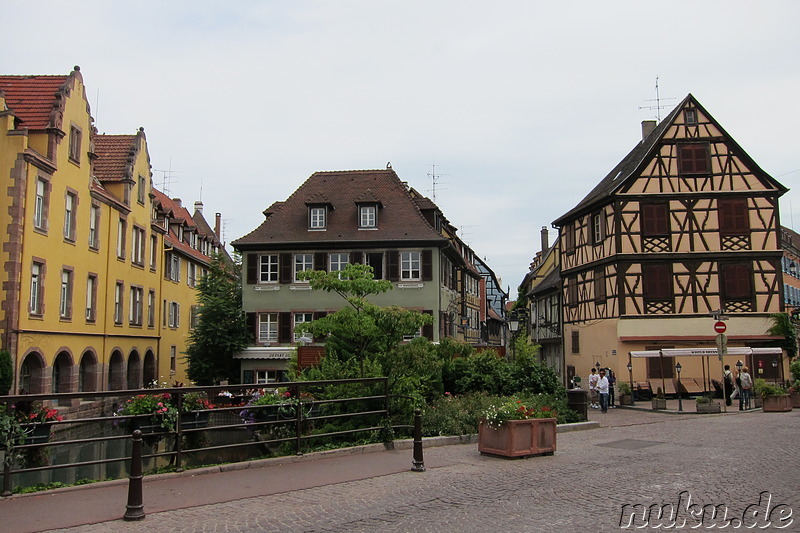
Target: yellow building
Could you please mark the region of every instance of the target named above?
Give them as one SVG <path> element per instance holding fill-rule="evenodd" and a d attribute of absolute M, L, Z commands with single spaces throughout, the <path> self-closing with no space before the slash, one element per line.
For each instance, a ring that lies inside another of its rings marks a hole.
<path fill-rule="evenodd" d="M 220 245 L 218 239 L 188 215 L 173 225 L 164 224 L 162 210 L 154 201 L 160 193 L 153 188 L 149 157 L 143 129 L 132 135 L 96 135 L 80 68 L 65 76 L 0 76 L 0 171 L 9 184 L 0 196 L 0 221 L 7 231 L 1 252 L 2 306 L 0 310 L 2 347 L 11 353 L 16 378 L 12 392 L 46 393 L 137 388 L 152 381 L 186 381 L 185 366 L 180 359 L 189 330 L 189 321 L 169 320 L 169 302 L 179 302 L 188 308 L 194 300 L 196 276 L 182 284 L 171 281 L 165 260 L 174 248 L 191 247 L 206 249 L 206 254 L 196 253 L 193 271 L 208 260 L 208 254 Z"/>

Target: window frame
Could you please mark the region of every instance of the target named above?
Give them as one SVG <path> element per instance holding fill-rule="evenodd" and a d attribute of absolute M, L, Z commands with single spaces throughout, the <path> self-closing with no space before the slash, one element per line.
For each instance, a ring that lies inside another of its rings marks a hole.
<path fill-rule="evenodd" d="M 309 230 L 325 230 L 327 227 L 327 206 L 314 205 L 316 206 L 309 206 Z"/>
<path fill-rule="evenodd" d="M 131 285 L 130 290 L 129 315 L 129 324 L 132 326 L 142 326 L 143 322 L 143 305 L 144 291 L 142 286 Z"/>
<path fill-rule="evenodd" d="M 279 276 L 280 272 L 279 268 L 280 264 L 280 259 L 279 254 L 260 254 L 258 257 L 258 278 L 257 282 L 260 284 L 273 283 L 278 283 L 280 278 Z"/>
<path fill-rule="evenodd" d="M 709 143 L 705 142 L 701 143 L 694 142 L 690 143 L 682 143 L 677 145 L 679 175 L 705 175 L 710 174 L 711 168 L 709 154 Z"/>
<path fill-rule="evenodd" d="M 747 198 L 741 197 L 733 197 L 729 198 L 720 198 L 717 202 L 717 211 L 720 236 L 740 236 L 749 235 L 751 230 L 749 218 L 749 208 Z"/>
<path fill-rule="evenodd" d="M 119 218 L 118 222 L 117 241 L 116 253 L 119 260 L 124 260 L 126 256 L 126 244 L 127 222 L 124 218 Z"/>
<path fill-rule="evenodd" d="M 31 265 L 31 278 L 29 299 L 29 315 L 42 316 L 44 313 L 44 289 L 45 263 L 40 261 L 33 261 Z"/>
<path fill-rule="evenodd" d="M 314 255 L 311 253 L 298 253 L 293 255 L 293 264 L 294 268 L 293 277 L 293 283 L 308 283 L 308 280 L 299 280 L 297 276 L 301 272 L 308 270 L 313 270 L 314 266 Z M 300 262 L 298 262 L 298 258 L 302 258 L 304 259 Z M 298 268 L 302 266 L 308 267 L 301 269 Z"/>
<path fill-rule="evenodd" d="M 359 229 L 372 229 L 377 228 L 377 213 L 378 209 L 376 204 L 359 205 Z"/>
<path fill-rule="evenodd" d="M 50 181 L 38 176 L 36 182 L 34 205 L 34 209 L 33 222 L 34 228 L 43 232 L 47 232 L 49 198 L 50 194 Z"/>
<path fill-rule="evenodd" d="M 114 299 L 113 320 L 115 325 L 120 325 L 123 323 L 124 305 L 124 282 L 117 281 L 115 285 L 114 294 Z"/>
<path fill-rule="evenodd" d="M 666 237 L 670 235 L 670 207 L 668 202 L 664 201 L 660 202 L 644 202 L 640 204 L 640 215 L 641 221 L 640 226 L 640 230 L 643 237 Z"/>
<path fill-rule="evenodd" d="M 71 124 L 70 127 L 68 151 L 68 157 L 70 161 L 79 165 L 81 161 L 82 130 L 76 124 Z"/>
<path fill-rule="evenodd" d="M 297 326 L 300 324 L 309 323 L 313 321 L 313 312 L 292 312 L 292 321 L 293 327 L 292 332 L 292 336 L 295 342 L 298 342 L 302 334 L 297 331 Z M 303 319 L 298 321 L 298 317 L 302 317 Z"/>
<path fill-rule="evenodd" d="M 65 194 L 64 226 L 63 231 L 64 239 L 71 242 L 75 241 L 77 217 L 78 197 L 77 192 L 69 190 Z"/>
<path fill-rule="evenodd" d="M 350 254 L 346 252 L 334 252 L 328 254 L 328 272 L 341 272 L 350 262 Z M 341 274 L 339 274 L 340 280 L 341 278 Z"/>
<path fill-rule="evenodd" d="M 73 270 L 69 268 L 63 268 L 61 272 L 59 304 L 59 318 L 62 320 L 70 320 L 72 317 L 72 306 L 73 284 Z"/>
<path fill-rule="evenodd" d="M 409 281 L 421 281 L 422 277 L 422 252 L 419 250 L 406 250 L 400 252 L 400 281 L 404 282 Z"/>
<path fill-rule="evenodd" d="M 89 229 L 89 239 L 88 244 L 91 249 L 95 250 L 99 249 L 99 244 L 100 214 L 101 210 L 99 204 L 93 204 L 90 206 Z"/>
<path fill-rule="evenodd" d="M 96 322 L 97 305 L 98 275 L 90 273 L 87 277 L 85 309 L 85 320 L 88 322 Z"/>
<path fill-rule="evenodd" d="M 265 344 L 279 341 L 278 340 L 278 326 L 279 314 L 276 312 L 266 312 L 262 313 L 258 313 L 257 322 L 258 342 L 261 344 Z"/>

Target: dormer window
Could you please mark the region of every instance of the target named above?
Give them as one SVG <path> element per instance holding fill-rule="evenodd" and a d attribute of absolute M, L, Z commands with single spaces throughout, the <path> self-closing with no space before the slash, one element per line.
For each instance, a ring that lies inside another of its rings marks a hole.
<path fill-rule="evenodd" d="M 377 228 L 377 206 L 373 204 L 371 205 L 359 205 L 359 228 Z"/>
<path fill-rule="evenodd" d="M 697 125 L 697 111 L 694 109 L 685 109 L 684 112 L 684 117 L 686 125 Z"/>
<path fill-rule="evenodd" d="M 327 208 L 324 206 L 313 206 L 309 208 L 309 228 L 311 229 L 322 230 L 326 229 L 327 217 Z"/>

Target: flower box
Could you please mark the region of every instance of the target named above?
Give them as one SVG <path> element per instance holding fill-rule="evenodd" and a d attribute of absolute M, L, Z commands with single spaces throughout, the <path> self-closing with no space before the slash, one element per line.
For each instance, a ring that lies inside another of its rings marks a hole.
<path fill-rule="evenodd" d="M 655 410 L 666 410 L 667 406 L 666 405 L 666 399 L 664 398 L 653 398 L 652 401 L 652 409 Z"/>
<path fill-rule="evenodd" d="M 633 399 L 632 394 L 621 394 L 620 397 L 620 402 L 619 400 L 620 405 L 633 405 Z"/>
<path fill-rule="evenodd" d="M 25 438 L 24 442 L 16 442 L 16 444 L 40 444 L 49 442 L 51 434 L 51 428 L 52 424 L 46 423 L 41 424 L 37 424 L 30 426 L 22 426 L 25 433 Z"/>
<path fill-rule="evenodd" d="M 480 421 L 478 447 L 480 453 L 515 458 L 537 455 L 552 455 L 556 450 L 556 418 L 545 418 L 543 419 L 508 420 L 496 429 L 491 428 L 485 420 Z"/>
<path fill-rule="evenodd" d="M 209 412 L 190 412 L 188 413 L 183 413 L 181 417 L 181 430 L 194 429 L 207 428 L 209 421 Z"/>
<path fill-rule="evenodd" d="M 696 409 L 697 413 L 708 414 L 721 413 L 721 407 L 720 403 L 716 402 L 696 402 Z"/>
<path fill-rule="evenodd" d="M 790 392 L 790 401 L 793 408 L 800 408 L 800 391 Z"/>
<path fill-rule="evenodd" d="M 792 405 L 790 397 L 787 393 L 783 395 L 778 395 L 766 397 L 762 399 L 762 408 L 763 412 L 788 412 L 792 410 Z"/>

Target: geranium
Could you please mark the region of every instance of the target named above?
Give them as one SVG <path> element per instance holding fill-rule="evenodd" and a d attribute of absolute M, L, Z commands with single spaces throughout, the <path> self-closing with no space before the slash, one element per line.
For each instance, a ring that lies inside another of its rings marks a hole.
<path fill-rule="evenodd" d="M 168 393 L 158 395 L 138 395 L 128 399 L 119 408 L 115 414 L 121 416 L 150 415 L 156 417 L 161 427 L 168 431 L 174 431 L 176 425 L 178 412 L 176 408 L 172 403 L 172 396 Z"/>
<path fill-rule="evenodd" d="M 36 424 L 59 421 L 63 421 L 63 417 L 59 414 L 58 410 L 45 407 L 40 403 L 18 402 L 15 406 L 15 412 L 18 419 L 21 423 Z"/>
<path fill-rule="evenodd" d="M 503 425 L 507 420 L 525 420 L 535 418 L 556 418 L 558 413 L 547 406 L 538 407 L 525 405 L 522 400 L 513 398 L 509 400 L 499 404 L 492 405 L 483 413 L 483 417 L 490 428 L 497 429 Z"/>

